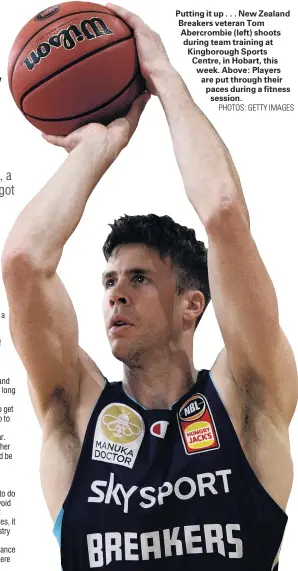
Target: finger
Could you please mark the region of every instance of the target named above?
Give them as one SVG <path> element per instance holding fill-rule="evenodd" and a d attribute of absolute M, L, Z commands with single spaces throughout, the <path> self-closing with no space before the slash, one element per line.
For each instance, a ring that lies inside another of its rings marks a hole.
<path fill-rule="evenodd" d="M 119 118 L 112 122 L 108 127 L 111 132 L 111 134 L 117 142 L 122 141 L 122 146 L 128 143 L 136 129 L 141 115 L 144 109 L 146 104 L 150 98 L 150 93 L 145 93 L 147 94 L 143 94 L 136 99 L 132 105 L 131 109 L 125 117 Z"/>
<path fill-rule="evenodd" d="M 141 116 L 151 96 L 150 93 L 146 92 L 135 99 L 128 113 L 125 117 L 129 125 L 129 137 L 130 139 L 136 129 L 139 122 Z"/>
<path fill-rule="evenodd" d="M 137 121 L 140 117 L 146 105 L 150 99 L 151 98 L 151 94 L 149 92 L 145 92 L 136 98 L 133 103 L 129 111 L 126 116 L 126 119 L 133 123 Z"/>
<path fill-rule="evenodd" d="M 122 126 L 128 122 L 133 124 L 140 116 L 151 96 L 150 92 L 147 92 L 140 95 L 136 98 L 132 104 L 130 109 L 126 115 L 120 118 L 118 118 L 111 122 L 106 128 L 111 129 L 120 125 Z"/>
<path fill-rule="evenodd" d="M 51 135 L 44 133 L 42 133 L 42 137 L 48 142 L 56 146 L 64 147 L 66 143 L 66 137 L 60 136 Z"/>
<path fill-rule="evenodd" d="M 130 27 L 135 28 L 139 23 L 143 23 L 143 21 L 139 16 L 134 13 L 127 10 L 121 6 L 110 3 L 106 3 L 108 4 L 105 4 L 107 8 L 111 9 L 113 11 L 129 24 Z"/>

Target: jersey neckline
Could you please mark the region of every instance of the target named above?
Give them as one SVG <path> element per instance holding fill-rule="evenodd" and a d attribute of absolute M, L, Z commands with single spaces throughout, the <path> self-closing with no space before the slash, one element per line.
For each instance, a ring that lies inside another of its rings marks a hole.
<path fill-rule="evenodd" d="M 147 408 L 144 406 L 132 396 L 128 394 L 125 390 L 123 381 L 119 381 L 122 393 L 129 399 L 144 410 L 147 411 L 158 411 L 163 412 L 168 411 L 172 411 L 177 404 L 180 403 L 181 400 L 185 400 L 187 397 L 191 395 L 194 389 L 194 388 L 198 388 L 198 385 L 200 380 L 201 374 L 204 370 L 205 369 L 200 369 L 202 370 L 198 370 L 196 380 L 193 385 L 189 388 L 187 392 L 185 393 L 176 401 L 168 408 Z"/>

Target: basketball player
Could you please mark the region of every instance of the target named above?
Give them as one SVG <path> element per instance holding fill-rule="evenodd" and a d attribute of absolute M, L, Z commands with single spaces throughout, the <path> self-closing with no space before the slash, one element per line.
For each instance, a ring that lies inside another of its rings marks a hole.
<path fill-rule="evenodd" d="M 91 124 L 65 137 L 44 136 L 49 142 L 65 148 L 70 154 L 56 174 L 20 214 L 6 242 L 2 260 L 4 280 L 9 300 L 11 333 L 17 350 L 27 370 L 30 395 L 43 432 L 41 463 L 42 487 L 61 547 L 62 571 L 84 571 L 97 568 L 124 570 L 277 571 L 278 555 L 287 519 L 285 511 L 293 479 L 288 430 L 297 402 L 297 372 L 291 348 L 279 325 L 277 301 L 274 288 L 250 233 L 249 216 L 236 169 L 222 140 L 192 99 L 180 76 L 171 66 L 161 40 L 140 18 L 121 8 L 110 5 L 134 29 L 141 68 L 150 92 L 159 97 L 167 118 L 185 191 L 208 235 L 208 272 L 205 246 L 196 239 L 193 231 L 174 223 L 169 217 L 146 216 L 124 217 L 115 222 L 103 248 L 107 263 L 103 276 L 105 324 L 113 355 L 124 363 L 123 382 L 109 383 L 89 356 L 78 345 L 78 328 L 74 308 L 56 271 L 65 244 L 79 222 L 92 190 L 132 136 L 149 95 L 139 97 L 126 118 L 117 120 L 108 127 Z M 196 371 L 193 362 L 193 335 L 210 298 L 209 281 L 212 300 L 225 345 L 210 371 Z"/>

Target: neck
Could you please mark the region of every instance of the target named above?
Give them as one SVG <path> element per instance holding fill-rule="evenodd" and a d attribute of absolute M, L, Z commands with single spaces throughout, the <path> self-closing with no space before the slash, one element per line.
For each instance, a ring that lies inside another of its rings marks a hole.
<path fill-rule="evenodd" d="M 135 366 L 124 365 L 124 375 L 123 386 L 126 393 L 131 396 L 144 407 L 149 409 L 158 408 L 156 409 L 168 408 L 181 398 L 195 383 L 197 379 L 197 372 L 194 366 L 193 361 L 184 354 L 180 361 L 173 359 L 173 355 L 166 358 L 163 351 L 162 359 L 158 360 L 158 356 L 152 356 L 147 364 L 139 364 Z"/>

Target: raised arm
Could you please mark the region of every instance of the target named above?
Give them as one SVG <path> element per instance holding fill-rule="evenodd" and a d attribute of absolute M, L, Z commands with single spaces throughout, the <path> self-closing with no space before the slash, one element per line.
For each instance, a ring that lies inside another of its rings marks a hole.
<path fill-rule="evenodd" d="M 249 392 L 256 405 L 277 421 L 289 424 L 294 412 L 298 394 L 297 371 L 292 351 L 279 323 L 278 306 L 274 287 L 260 256 L 250 231 L 249 216 L 238 175 L 228 150 L 214 128 L 195 103 L 178 73 L 172 68 L 160 38 L 136 15 L 109 4 L 121 16 L 134 28 L 141 68 L 150 90 L 159 97 L 168 121 L 176 157 L 183 180 L 187 196 L 195 209 L 207 233 L 209 245 L 208 264 L 212 301 L 227 351 L 228 363 L 235 380 L 244 392 Z"/>
<path fill-rule="evenodd" d="M 65 244 L 77 226 L 82 216 L 88 199 L 95 186 L 108 168 L 128 142 L 135 129 L 148 96 L 141 96 L 135 103 L 126 118 L 115 121 L 107 128 L 100 125 L 92 124 L 82 128 L 66 137 L 44 136 L 48 141 L 56 145 L 64 147 L 69 153 L 67 159 L 47 184 L 31 201 L 19 215 L 7 239 L 2 255 L 2 270 L 9 303 L 11 332 L 13 341 L 28 373 L 29 386 L 35 408 L 41 422 L 52 400 L 60 397 L 65 405 L 70 406 L 78 401 L 81 366 L 80 358 L 81 352 L 78 345 L 78 325 L 73 305 L 56 271 Z"/>
<path fill-rule="evenodd" d="M 195 209 L 208 235 L 208 267 L 211 295 L 215 312 L 225 344 L 229 366 L 236 381 L 258 407 L 268 414 L 276 422 L 281 421 L 289 424 L 296 406 L 298 393 L 297 372 L 292 350 L 280 326 L 277 299 L 273 284 L 261 258 L 250 231 L 249 216 L 238 175 L 228 150 L 214 128 L 193 101 L 181 79 L 174 75 L 168 83 L 161 85 L 159 92 L 171 131 L 176 157 L 182 176 L 187 196 Z M 175 98 L 169 95 L 175 91 Z"/>

